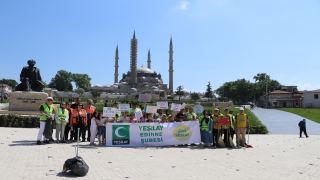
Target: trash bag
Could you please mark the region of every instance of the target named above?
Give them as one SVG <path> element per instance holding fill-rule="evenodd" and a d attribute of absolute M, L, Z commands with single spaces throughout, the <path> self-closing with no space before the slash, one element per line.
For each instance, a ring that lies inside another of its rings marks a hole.
<path fill-rule="evenodd" d="M 84 176 L 88 173 L 89 169 L 89 167 L 82 158 L 78 156 L 78 157 L 71 158 L 66 160 L 63 167 L 63 171 L 61 171 L 65 173 L 69 170 L 71 170 L 72 173 L 78 176 Z"/>
<path fill-rule="evenodd" d="M 50 139 L 52 136 L 52 130 L 51 126 L 52 124 L 52 120 L 50 119 L 48 120 L 47 120 L 45 125 L 45 129 L 43 133 L 43 135 L 46 139 Z"/>

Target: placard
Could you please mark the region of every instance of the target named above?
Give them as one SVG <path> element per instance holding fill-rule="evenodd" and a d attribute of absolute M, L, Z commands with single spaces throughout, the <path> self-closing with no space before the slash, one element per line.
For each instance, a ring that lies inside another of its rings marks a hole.
<path fill-rule="evenodd" d="M 194 108 L 194 112 L 198 114 L 199 114 L 203 113 L 204 109 L 204 107 L 200 105 L 195 105 Z"/>
<path fill-rule="evenodd" d="M 130 110 L 130 105 L 128 104 L 119 104 L 118 106 L 119 108 L 118 109 L 122 112 L 129 112 Z"/>
<path fill-rule="evenodd" d="M 168 109 L 168 102 L 157 102 L 157 109 Z"/>
<path fill-rule="evenodd" d="M 143 117 L 142 111 L 137 111 L 139 112 L 135 112 L 135 117 L 138 121 L 141 117 Z"/>
<path fill-rule="evenodd" d="M 181 109 L 185 108 L 186 104 L 187 103 L 184 103 L 182 104 L 180 109 Z"/>
<path fill-rule="evenodd" d="M 115 117 L 116 112 L 117 114 L 117 109 L 115 108 L 108 107 L 104 107 L 103 110 L 103 116 L 106 117 Z"/>
<path fill-rule="evenodd" d="M 220 125 L 230 126 L 230 121 L 228 117 L 224 118 L 218 118 L 218 122 L 219 124 Z"/>
<path fill-rule="evenodd" d="M 157 106 L 147 106 L 146 112 L 149 113 L 157 113 Z"/>
<path fill-rule="evenodd" d="M 180 111 L 181 108 L 181 104 L 177 104 L 173 103 L 171 105 L 171 110 L 176 111 Z"/>
<path fill-rule="evenodd" d="M 150 102 L 151 100 L 151 95 L 145 94 L 139 94 L 139 96 L 138 101 L 141 102 Z"/>

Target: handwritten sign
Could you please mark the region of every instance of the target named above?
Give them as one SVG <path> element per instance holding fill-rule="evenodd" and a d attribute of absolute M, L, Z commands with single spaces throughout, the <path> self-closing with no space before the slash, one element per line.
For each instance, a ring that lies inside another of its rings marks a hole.
<path fill-rule="evenodd" d="M 181 104 L 177 104 L 173 103 L 171 105 L 171 110 L 176 111 L 180 111 L 181 108 Z"/>
<path fill-rule="evenodd" d="M 139 94 L 139 96 L 138 101 L 141 102 L 150 102 L 151 100 L 151 95 L 145 94 Z"/>
<path fill-rule="evenodd" d="M 181 106 L 181 109 L 185 108 L 186 104 L 187 103 L 183 103 Z"/>
<path fill-rule="evenodd" d="M 117 109 L 115 108 L 108 107 L 104 107 L 103 110 L 103 116 L 106 117 L 115 117 L 116 112 L 117 114 Z"/>
<path fill-rule="evenodd" d="M 139 112 L 135 112 L 135 117 L 138 121 L 141 117 L 143 117 L 142 111 L 137 111 Z"/>
<path fill-rule="evenodd" d="M 168 109 L 168 102 L 157 102 L 157 109 Z"/>
<path fill-rule="evenodd" d="M 147 106 L 146 112 L 149 113 L 157 113 L 157 106 Z"/>
<path fill-rule="evenodd" d="M 200 105 L 195 105 L 194 108 L 194 112 L 198 114 L 200 114 L 204 111 L 204 107 Z"/>
<path fill-rule="evenodd" d="M 130 110 L 130 105 L 128 104 L 119 104 L 118 108 L 119 107 L 118 109 L 122 112 L 129 112 Z"/>

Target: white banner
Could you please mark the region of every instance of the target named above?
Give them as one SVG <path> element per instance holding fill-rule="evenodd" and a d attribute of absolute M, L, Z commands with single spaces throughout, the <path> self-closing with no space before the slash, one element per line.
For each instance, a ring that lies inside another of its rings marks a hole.
<path fill-rule="evenodd" d="M 181 104 L 177 104 L 173 103 L 171 105 L 171 110 L 176 111 L 180 111 L 181 108 Z"/>
<path fill-rule="evenodd" d="M 168 109 L 168 102 L 157 102 L 157 109 Z"/>
<path fill-rule="evenodd" d="M 146 112 L 149 113 L 157 113 L 157 106 L 147 106 Z"/>
<path fill-rule="evenodd" d="M 118 109 L 122 112 L 129 112 L 130 110 L 130 105 L 128 104 L 119 104 Z"/>
<path fill-rule="evenodd" d="M 103 110 L 103 116 L 106 117 L 115 117 L 115 113 L 116 115 L 118 113 L 118 109 L 109 107 L 104 107 Z"/>
<path fill-rule="evenodd" d="M 185 144 L 200 143 L 200 136 L 199 123 L 196 121 L 188 121 L 184 122 L 164 123 L 133 123 L 135 124 L 127 123 L 107 123 L 106 128 L 106 146 L 163 146 Z"/>

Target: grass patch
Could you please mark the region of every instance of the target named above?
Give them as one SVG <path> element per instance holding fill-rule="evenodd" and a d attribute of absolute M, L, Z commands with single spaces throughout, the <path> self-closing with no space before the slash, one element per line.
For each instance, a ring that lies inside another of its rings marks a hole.
<path fill-rule="evenodd" d="M 320 123 L 320 108 L 277 108 L 277 110 L 280 110 L 292 113 L 303 117 L 316 122 L 319 123 Z"/>
<path fill-rule="evenodd" d="M 9 106 L 7 107 L 0 109 L 2 110 L 9 110 Z"/>

